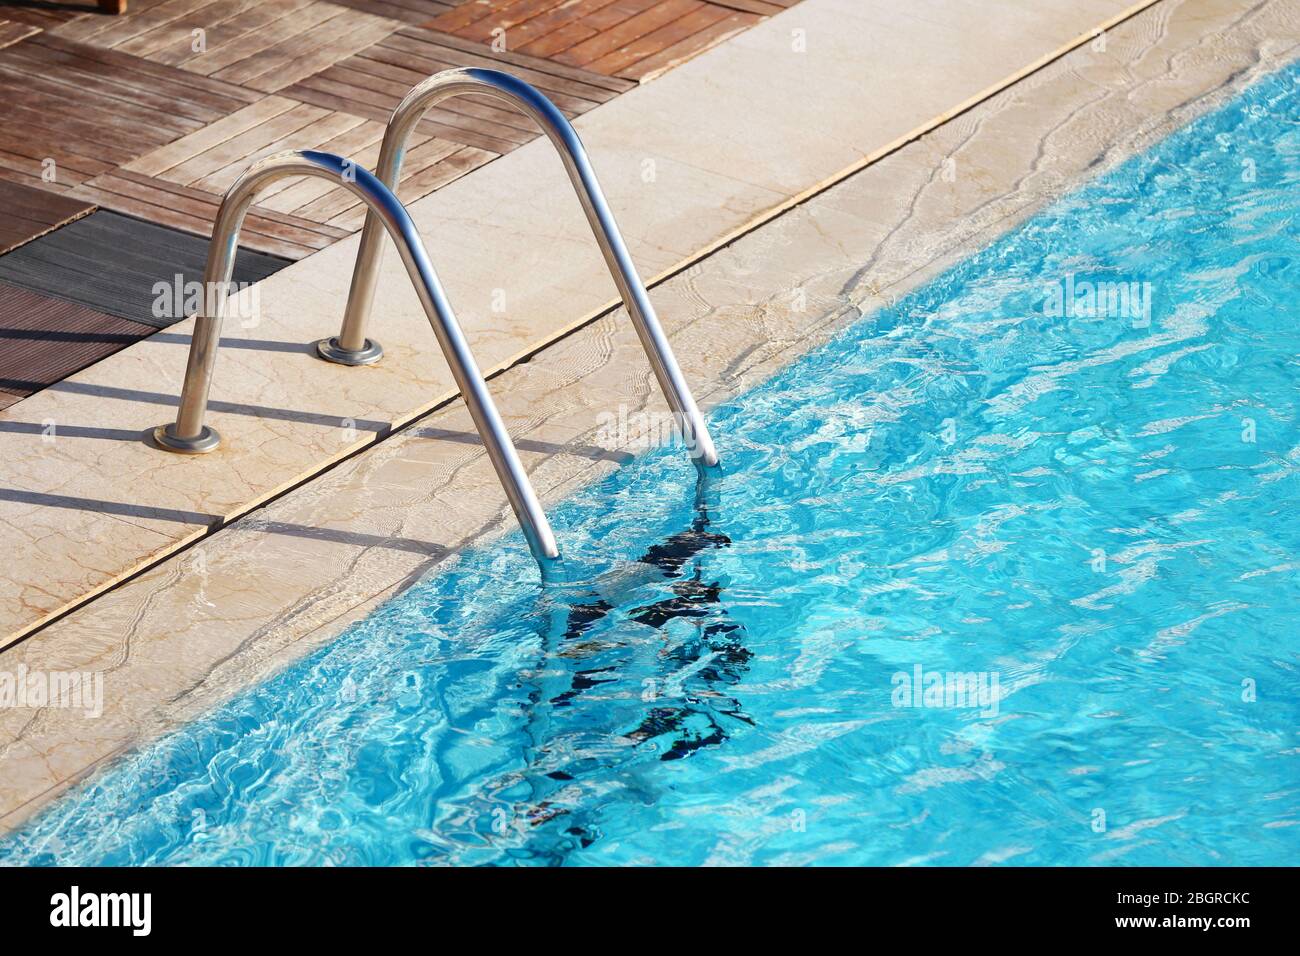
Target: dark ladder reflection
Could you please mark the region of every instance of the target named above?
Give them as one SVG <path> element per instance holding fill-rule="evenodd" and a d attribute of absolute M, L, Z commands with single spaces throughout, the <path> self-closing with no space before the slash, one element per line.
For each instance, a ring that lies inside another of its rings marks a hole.
<path fill-rule="evenodd" d="M 694 512 L 689 527 L 652 546 L 633 564 L 557 601 L 542 618 L 548 625 L 543 637 L 546 662 L 609 654 L 608 641 L 585 647 L 583 638 L 613 614 L 659 631 L 672 646 L 664 655 L 644 717 L 621 737 L 636 744 L 663 739 L 666 744 L 657 757 L 662 761 L 685 759 L 705 748 L 723 744 L 731 734 L 719 718 L 727 717 L 752 725 L 739 700 L 728 691 L 742 679 L 754 654 L 745 646 L 746 628 L 732 618 L 723 601 L 723 582 L 706 578 L 705 554 L 732 545 L 729 537 L 710 528 L 718 506 L 710 476 L 698 476 Z M 557 802 L 556 786 L 580 779 L 585 773 L 609 770 L 609 759 L 590 757 L 568 761 L 562 768 L 543 769 L 552 757 L 551 715 L 579 706 L 590 690 L 627 678 L 623 672 L 632 657 L 570 672 L 562 688 L 535 686 L 530 693 L 529 735 L 534 743 L 530 770 L 525 771 L 533 795 L 524 811 L 532 828 L 564 816 L 571 816 L 556 846 L 530 846 L 530 854 L 561 863 L 567 849 L 590 846 L 600 835 L 594 823 L 573 818 L 573 811 Z M 629 598 L 648 583 L 671 580 L 669 597 L 625 611 Z M 693 634 L 682 641 L 680 627 L 669 633 L 670 624 L 683 619 L 697 622 Z M 673 685 L 674 677 L 683 673 L 691 689 Z M 621 759 L 632 760 L 636 752 L 629 747 Z"/>
<path fill-rule="evenodd" d="M 711 478 L 701 473 L 697 479 L 695 511 L 690 527 L 649 548 L 637 563 L 655 569 L 664 579 L 674 579 L 671 597 L 626 612 L 631 621 L 665 632 L 670 622 L 681 618 L 712 619 L 697 631 L 694 639 L 675 645 L 666 658 L 668 675 L 680 673 L 706 661 L 691 674 L 703 681 L 711 691 L 738 683 L 753 655 L 744 645 L 744 626 L 733 621 L 721 598 L 723 589 L 719 581 L 704 582 L 702 563 L 695 562 L 687 578 L 684 568 L 705 551 L 731 546 L 730 537 L 710 530 L 710 509 L 716 510 Z M 639 742 L 671 734 L 672 743 L 659 759 L 670 760 L 686 757 L 705 746 L 720 744 L 728 738 L 725 728 L 715 719 L 714 711 L 753 724 L 734 697 L 712 695 L 709 707 L 699 707 L 699 696 L 683 694 L 681 704 L 654 706 L 638 727 L 624 736 Z M 615 610 L 611 602 L 601 598 L 570 606 L 563 637 L 566 642 L 580 637 Z M 602 680 L 599 675 L 612 673 L 611 667 L 575 672 L 569 689 L 551 698 L 552 707 L 566 706 L 588 689 L 616 679 L 615 675 Z M 703 730 L 694 726 L 702 717 L 706 724 Z"/>

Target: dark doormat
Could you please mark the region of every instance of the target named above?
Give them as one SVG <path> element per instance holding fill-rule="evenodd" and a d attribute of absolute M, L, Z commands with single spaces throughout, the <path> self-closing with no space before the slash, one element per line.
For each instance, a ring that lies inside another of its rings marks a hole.
<path fill-rule="evenodd" d="M 174 290 L 176 283 L 201 282 L 209 244 L 209 240 L 102 209 L 0 256 L 0 282 L 87 307 L 97 312 L 161 329 L 183 318 L 174 308 L 158 310 L 159 282 Z M 257 282 L 288 265 L 290 261 L 262 253 L 241 249 L 237 255 L 233 278 L 239 282 Z"/>

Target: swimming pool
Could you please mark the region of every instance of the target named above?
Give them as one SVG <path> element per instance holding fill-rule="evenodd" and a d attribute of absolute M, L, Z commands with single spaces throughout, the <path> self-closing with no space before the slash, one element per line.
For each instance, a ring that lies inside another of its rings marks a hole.
<path fill-rule="evenodd" d="M 73 791 L 0 846 L 0 863 L 1071 864 L 1258 864 L 1294 862 L 1300 846 L 1300 652 L 1298 489 L 1300 70 L 1293 66 L 1045 211 L 892 308 L 874 314 L 710 418 L 726 466 L 704 490 L 676 448 L 651 452 L 553 514 L 569 562 L 597 587 L 542 590 L 518 536 L 468 552 L 313 656 Z"/>

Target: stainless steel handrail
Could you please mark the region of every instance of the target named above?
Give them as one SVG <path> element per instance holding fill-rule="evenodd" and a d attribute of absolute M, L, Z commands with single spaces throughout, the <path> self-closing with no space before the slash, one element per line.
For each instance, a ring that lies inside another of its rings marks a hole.
<path fill-rule="evenodd" d="M 469 68 L 449 70 L 433 75 L 411 89 L 392 114 L 383 139 L 376 176 L 396 192 L 407 139 L 427 110 L 450 98 L 466 94 L 484 95 L 510 105 L 535 121 L 558 151 L 663 393 L 676 416 L 690 454 L 697 465 L 713 467 L 719 459 L 705 423 L 679 367 L 598 182 L 579 137 L 565 117 L 542 93 L 523 81 L 500 71 Z M 378 360 L 383 349 L 364 334 L 372 305 L 385 226 L 373 208 L 365 222 L 341 332 L 336 337 L 316 343 L 321 358 L 344 364 L 366 364 Z"/>
<path fill-rule="evenodd" d="M 197 454 L 213 451 L 221 439 L 204 421 L 240 230 L 248 209 L 260 192 L 275 181 L 292 176 L 317 176 L 342 184 L 369 206 L 369 218 L 392 236 L 493 465 L 545 580 L 556 576 L 560 557 L 554 534 L 498 412 L 410 216 L 391 190 L 366 170 L 336 155 L 315 151 L 287 151 L 256 162 L 228 189 L 215 220 L 204 276 L 204 305 L 196 320 L 176 421 L 153 430 L 154 442 L 167 451 Z"/>

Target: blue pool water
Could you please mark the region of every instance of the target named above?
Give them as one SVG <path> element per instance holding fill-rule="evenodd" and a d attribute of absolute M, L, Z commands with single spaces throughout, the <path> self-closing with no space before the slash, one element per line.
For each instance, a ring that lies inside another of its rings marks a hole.
<path fill-rule="evenodd" d="M 568 558 L 600 586 L 543 594 L 518 535 L 464 555 L 312 657 L 90 781 L 0 846 L 0 863 L 158 863 L 1285 864 L 1300 860 L 1300 572 L 1298 380 L 1300 376 L 1300 69 L 1290 68 L 1055 205 L 888 311 L 876 314 L 711 417 L 726 468 L 700 498 L 679 448 L 653 451 L 555 513 Z M 972 674 L 984 700 L 908 693 L 919 675 Z M 1090 282 L 1103 285 L 1101 316 L 1086 298 Z"/>

